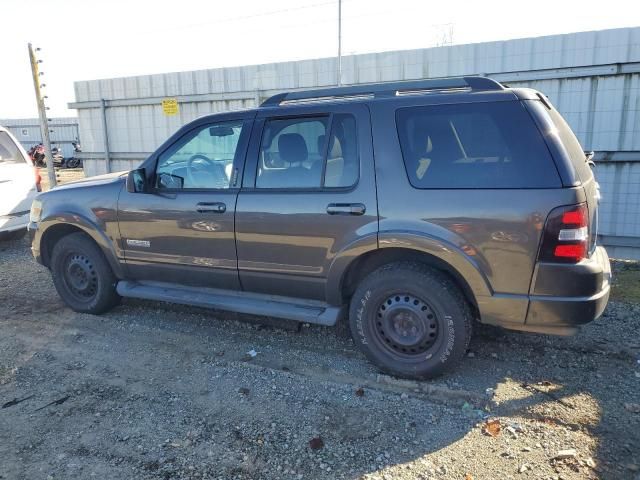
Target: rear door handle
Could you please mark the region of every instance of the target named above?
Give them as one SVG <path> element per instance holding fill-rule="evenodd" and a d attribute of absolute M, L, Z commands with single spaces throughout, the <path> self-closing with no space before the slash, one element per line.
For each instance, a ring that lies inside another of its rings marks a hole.
<path fill-rule="evenodd" d="M 202 202 L 197 204 L 197 213 L 226 213 L 226 204 L 222 202 Z"/>
<path fill-rule="evenodd" d="M 362 215 L 366 212 L 366 208 L 364 204 L 360 203 L 330 203 L 326 210 L 328 214 L 333 215 Z"/>

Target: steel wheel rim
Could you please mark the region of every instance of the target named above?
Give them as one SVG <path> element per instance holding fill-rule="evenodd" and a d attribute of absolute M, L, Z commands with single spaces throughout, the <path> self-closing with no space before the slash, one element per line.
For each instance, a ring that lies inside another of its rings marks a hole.
<path fill-rule="evenodd" d="M 98 287 L 98 278 L 97 273 L 91 261 L 86 255 L 79 253 L 74 253 L 67 256 L 65 260 L 63 272 L 63 277 L 65 285 L 70 293 L 79 300 L 84 302 L 89 301 L 94 298 L 97 293 Z"/>
<path fill-rule="evenodd" d="M 407 293 L 396 293 L 386 297 L 378 306 L 375 313 L 374 331 L 377 342 L 388 352 L 396 356 L 408 359 L 420 359 L 429 358 L 433 349 L 440 337 L 440 324 L 437 314 L 429 304 L 417 296 Z"/>

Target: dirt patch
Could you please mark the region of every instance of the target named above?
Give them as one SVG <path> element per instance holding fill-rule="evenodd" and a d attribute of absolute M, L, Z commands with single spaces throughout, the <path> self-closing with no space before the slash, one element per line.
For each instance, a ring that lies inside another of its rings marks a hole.
<path fill-rule="evenodd" d="M 84 177 L 84 172 L 82 168 L 55 168 L 56 178 L 58 185 L 62 185 L 68 183 L 85 178 Z M 45 191 L 49 190 L 49 182 L 47 170 L 46 168 L 40 168 L 41 182 L 42 190 Z"/>
<path fill-rule="evenodd" d="M 561 338 L 509 333 L 486 327 L 477 328 L 468 357 L 454 373 L 431 382 L 411 382 L 382 375 L 355 349 L 351 341 L 327 328 L 291 324 L 142 301 L 127 301 L 110 313 L 99 317 L 74 313 L 61 305 L 47 271 L 30 258 L 27 241 L 0 244 L 0 405 L 11 404 L 0 410 L 0 478 L 219 479 L 494 479 L 498 478 L 635 479 L 640 462 L 640 363 L 640 345 L 637 334 L 640 307 L 636 302 L 612 302 L 603 318 L 591 324 L 575 337 Z"/>

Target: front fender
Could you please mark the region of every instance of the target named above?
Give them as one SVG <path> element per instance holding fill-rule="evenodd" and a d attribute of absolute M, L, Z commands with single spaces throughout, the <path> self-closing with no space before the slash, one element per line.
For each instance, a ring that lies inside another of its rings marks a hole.
<path fill-rule="evenodd" d="M 32 247 L 35 256 L 46 266 L 50 260 L 44 254 L 44 249 L 48 248 L 47 242 L 54 241 L 60 237 L 55 233 L 60 230 L 74 230 L 83 232 L 93 239 L 103 252 L 115 275 L 119 278 L 124 278 L 124 274 L 115 245 L 115 239 L 108 235 L 109 228 L 105 225 L 105 221 L 97 218 L 91 219 L 88 215 L 77 212 L 60 212 L 51 213 L 41 220 L 36 226 L 30 225 L 29 229 L 33 234 Z"/>

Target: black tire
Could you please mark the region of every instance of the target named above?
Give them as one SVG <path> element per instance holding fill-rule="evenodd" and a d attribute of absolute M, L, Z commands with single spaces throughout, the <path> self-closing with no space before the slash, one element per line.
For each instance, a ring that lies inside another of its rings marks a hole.
<path fill-rule="evenodd" d="M 70 158 L 67 162 L 66 164 L 67 168 L 76 168 L 78 167 L 80 162 L 79 159 L 74 158 Z"/>
<path fill-rule="evenodd" d="M 27 232 L 26 228 L 9 232 L 0 232 L 0 241 L 11 241 L 23 238 Z"/>
<path fill-rule="evenodd" d="M 51 263 L 51 270 L 54 284 L 60 296 L 69 307 L 75 311 L 83 313 L 99 314 L 108 311 L 119 303 L 120 297 L 116 291 L 117 278 L 115 276 L 102 252 L 92 239 L 83 233 L 73 233 L 62 238 L 56 243 L 53 249 Z"/>
<path fill-rule="evenodd" d="M 400 262 L 383 266 L 373 272 L 362 281 L 351 299 L 349 321 L 352 336 L 354 341 L 370 360 L 385 372 L 396 376 L 417 379 L 433 378 L 447 371 L 463 358 L 471 338 L 472 313 L 468 303 L 460 290 L 446 275 L 423 264 L 411 262 Z"/>

